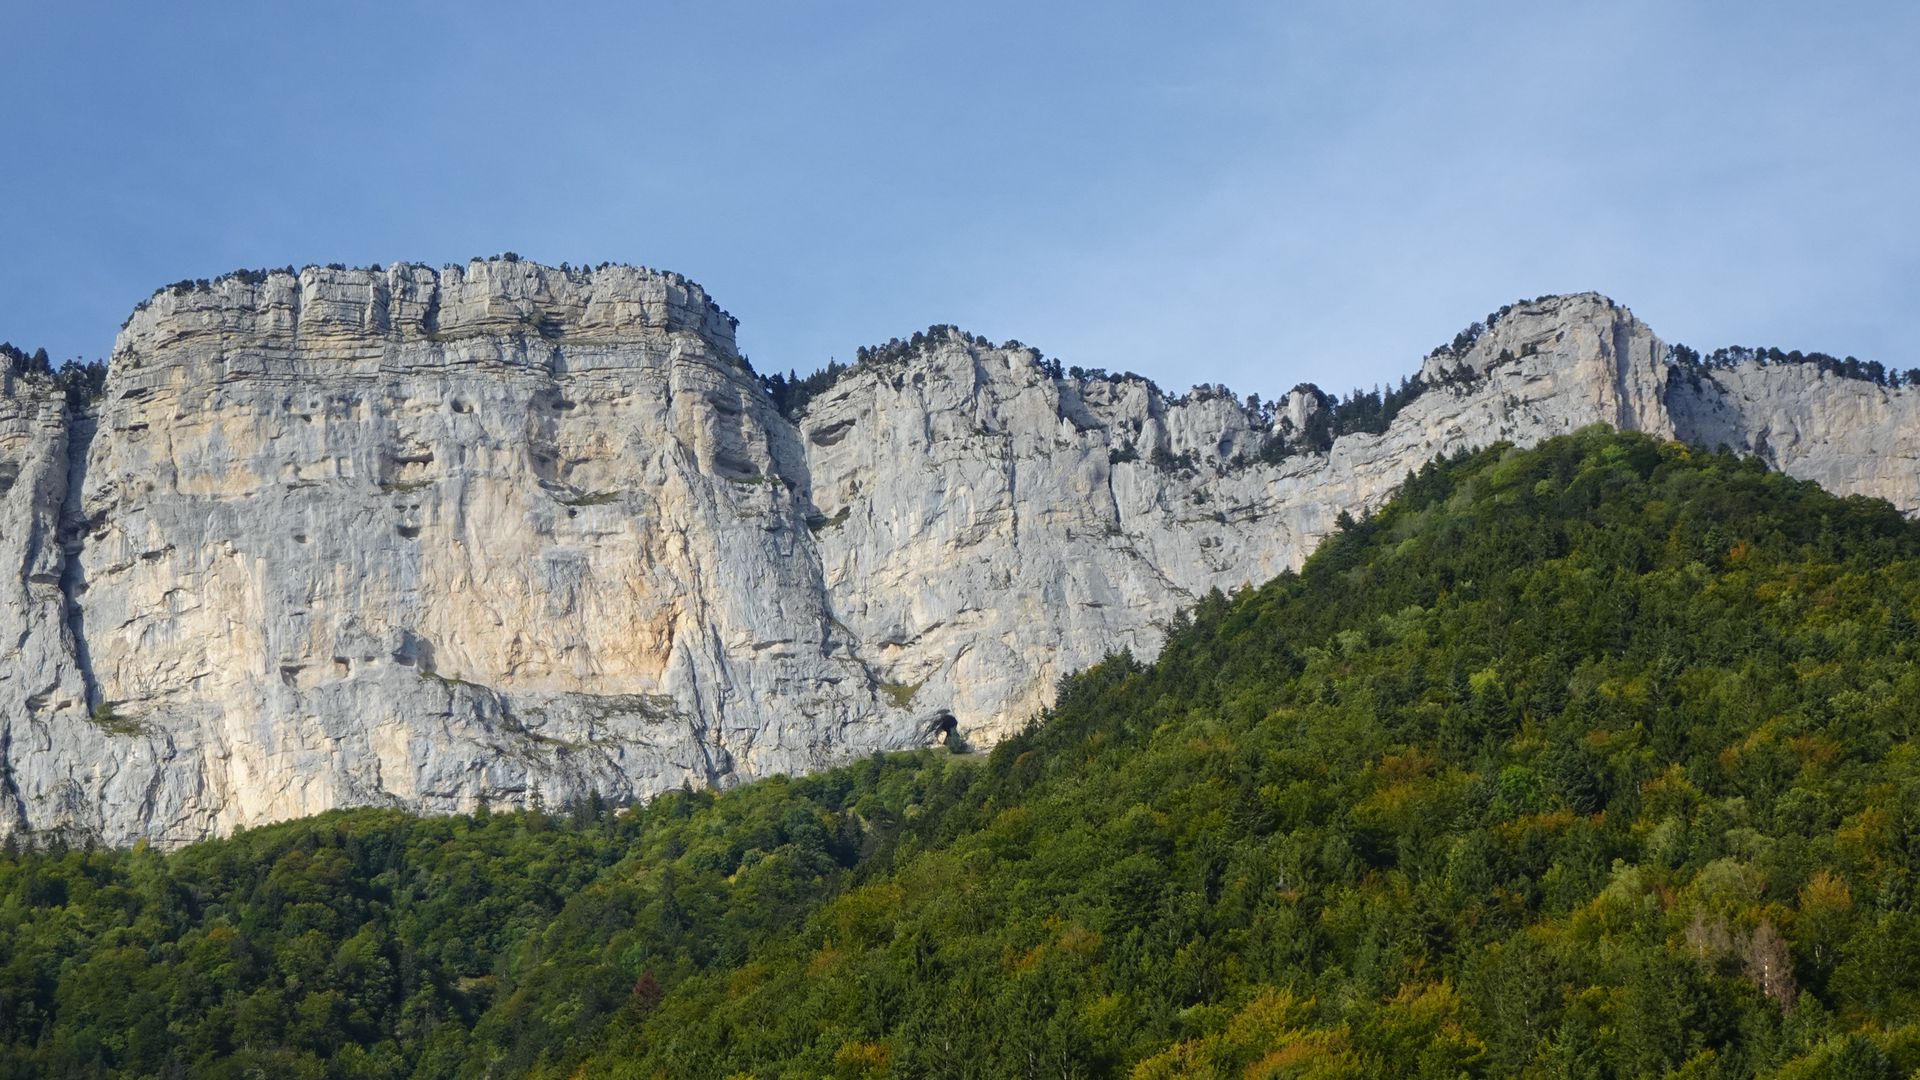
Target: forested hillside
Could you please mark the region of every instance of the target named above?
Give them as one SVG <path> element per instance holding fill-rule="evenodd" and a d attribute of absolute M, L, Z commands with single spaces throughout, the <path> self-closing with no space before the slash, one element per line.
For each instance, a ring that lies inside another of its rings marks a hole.
<path fill-rule="evenodd" d="M 589 803 L 566 811 L 420 819 L 382 810 L 329 814 L 161 855 L 147 850 L 10 852 L 0 867 L 0 1072 L 18 1076 L 1249 1077 L 1897 1077 L 1920 1066 L 1920 529 L 1880 502 L 1836 498 L 1741 459 L 1592 430 L 1523 452 L 1503 447 L 1425 467 L 1379 516 L 1348 524 L 1296 575 L 1198 605 L 1151 666 L 1121 655 L 1063 683 L 1055 710 L 984 758 L 935 753 L 877 758 L 813 777 L 667 796 L 627 814 Z"/>

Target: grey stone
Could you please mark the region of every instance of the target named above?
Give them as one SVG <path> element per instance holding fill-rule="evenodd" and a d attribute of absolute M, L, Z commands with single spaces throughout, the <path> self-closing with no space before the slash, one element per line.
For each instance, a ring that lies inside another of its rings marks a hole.
<path fill-rule="evenodd" d="M 431 813 L 603 796 L 622 802 L 684 785 L 721 785 L 939 741 L 950 726 L 975 747 L 1014 733 L 1049 703 L 1057 678 L 1121 649 L 1151 657 L 1169 617 L 1210 590 L 1253 584 L 1300 563 L 1344 511 L 1366 512 L 1430 458 L 1506 439 L 1522 445 L 1597 423 L 1759 453 L 1787 472 L 1919 510 L 1920 394 L 1773 366 L 1690 377 L 1664 363 L 1664 346 L 1626 310 L 1592 293 L 1519 305 L 1461 355 L 1430 358 L 1422 374 L 1436 382 L 1385 430 L 1262 464 L 1270 416 L 1211 386 L 1175 398 L 1133 378 L 1051 378 L 1034 352 L 939 335 L 911 357 L 857 367 L 788 422 L 735 352 L 732 320 L 685 278 L 624 266 L 577 272 L 496 260 L 447 269 L 313 270 L 155 295 L 118 338 L 104 397 L 77 411 L 45 380 L 9 379 L 0 400 L 0 832 L 57 831 L 169 845 L 334 807 L 388 804 Z M 1321 403 L 1296 392 L 1272 414 L 1282 436 L 1297 437 Z"/>

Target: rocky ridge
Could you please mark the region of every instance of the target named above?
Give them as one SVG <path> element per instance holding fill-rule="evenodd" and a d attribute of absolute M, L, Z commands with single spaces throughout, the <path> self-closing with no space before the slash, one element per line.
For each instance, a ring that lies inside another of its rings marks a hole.
<path fill-rule="evenodd" d="M 958 736 L 985 746 L 1045 707 L 1057 677 L 1121 648 L 1153 654 L 1165 620 L 1212 588 L 1230 589 L 1296 566 L 1344 513 L 1365 513 L 1427 459 L 1505 439 L 1524 444 L 1598 422 L 1758 454 L 1788 472 L 1920 511 L 1920 393 L 1784 366 L 1683 370 L 1631 312 L 1594 293 L 1517 304 L 1482 333 L 1428 359 L 1424 384 L 1380 432 L 1341 435 L 1322 453 L 1301 439 L 1325 399 L 1306 387 L 1266 410 L 1212 387 L 1174 398 L 1140 378 L 1061 374 L 1030 349 L 946 333 L 854 368 L 785 417 L 735 350 L 732 319 L 685 278 L 627 266 L 569 271 L 498 259 L 458 267 L 274 272 L 164 290 L 134 313 L 118 339 L 103 395 L 81 408 L 47 380 L 8 376 L 0 400 L 0 832 L 53 831 L 170 844 L 337 806 L 386 803 L 431 812 L 602 795 L 624 801 L 685 784 L 720 784 Z"/>

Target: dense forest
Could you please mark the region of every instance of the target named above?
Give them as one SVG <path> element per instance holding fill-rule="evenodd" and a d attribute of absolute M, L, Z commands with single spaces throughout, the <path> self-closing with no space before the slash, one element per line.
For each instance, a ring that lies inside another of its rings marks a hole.
<path fill-rule="evenodd" d="M 1738 458 L 1595 429 L 1522 452 L 1505 446 L 1428 465 L 1374 518 L 1348 520 L 1298 574 L 1195 605 L 1152 665 L 1121 654 L 1063 683 L 1054 709 L 986 756 L 934 752 L 876 757 L 811 777 L 667 795 L 623 813 L 602 805 L 422 820 L 384 809 L 334 813 L 164 853 L 55 847 L 0 858 L 0 1074 L 28 1076 L 1197 1077 L 1898 1077 L 1920 1065 L 1920 529 L 1879 501 L 1837 498 Z"/>

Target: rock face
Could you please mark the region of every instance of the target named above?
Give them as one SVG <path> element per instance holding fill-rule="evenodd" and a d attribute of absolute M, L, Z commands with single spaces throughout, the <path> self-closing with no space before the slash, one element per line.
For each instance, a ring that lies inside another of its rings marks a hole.
<path fill-rule="evenodd" d="M 1623 308 L 1592 294 L 1522 304 L 1460 350 L 1428 359 L 1421 392 L 1378 434 L 1351 434 L 1268 463 L 1261 451 L 1308 428 L 1324 403 L 1309 389 L 1259 410 L 1214 387 L 1171 398 L 1141 379 L 1059 375 L 1024 346 L 993 347 L 954 332 L 856 367 L 788 420 L 734 350 L 732 320 L 684 278 L 624 266 L 571 272 L 500 260 L 459 267 L 277 273 L 161 292 L 134 314 L 118 340 L 104 396 L 80 407 L 43 379 L 8 378 L 0 405 L 0 832 L 54 831 L 169 844 L 338 806 L 389 803 L 429 812 L 603 795 L 624 801 L 685 784 L 718 784 L 936 741 L 950 727 L 978 746 L 1016 730 L 1049 701 L 1056 678 L 1122 648 L 1151 655 L 1165 620 L 1208 590 L 1256 582 L 1300 563 L 1344 511 L 1364 512 L 1431 457 L 1506 439 L 1526 444 L 1596 422 L 1756 452 L 1788 472 L 1920 510 L 1920 394 L 1778 366 L 1703 373 L 1668 366 L 1663 345 Z"/>

